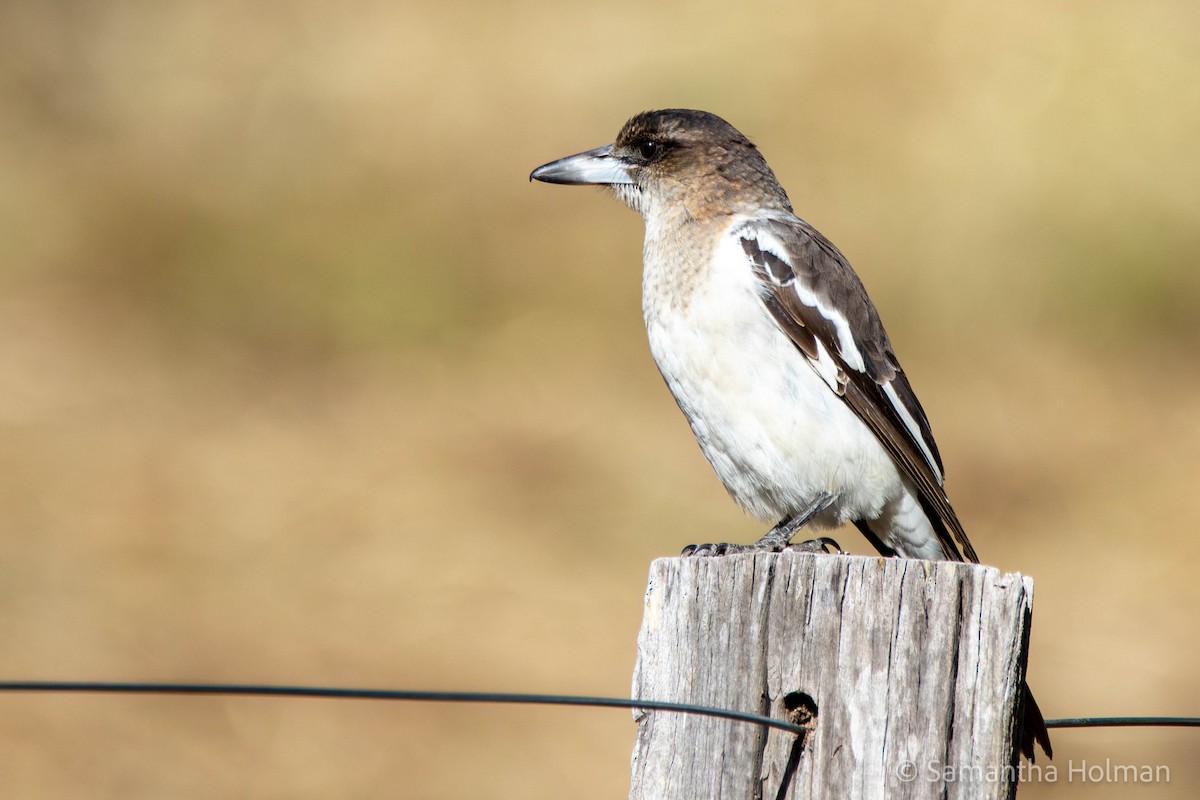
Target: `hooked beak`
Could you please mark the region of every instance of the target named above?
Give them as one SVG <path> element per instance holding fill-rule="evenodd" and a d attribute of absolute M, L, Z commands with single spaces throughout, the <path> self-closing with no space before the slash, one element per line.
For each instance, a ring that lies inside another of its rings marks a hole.
<path fill-rule="evenodd" d="M 613 146 L 609 144 L 592 150 L 562 158 L 539 167 L 530 174 L 530 179 L 549 183 L 575 185 L 585 184 L 608 185 L 632 185 L 634 181 L 629 174 L 627 167 L 621 160 L 612 155 Z"/>

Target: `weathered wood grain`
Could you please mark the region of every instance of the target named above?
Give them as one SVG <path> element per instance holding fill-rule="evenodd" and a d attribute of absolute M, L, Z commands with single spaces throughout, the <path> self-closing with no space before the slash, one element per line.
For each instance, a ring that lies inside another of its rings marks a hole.
<path fill-rule="evenodd" d="M 630 797 L 642 800 L 681 798 L 1003 798 L 1015 795 L 1017 710 L 1023 680 L 1032 603 L 1032 580 L 974 564 L 784 553 L 656 560 L 651 566 L 632 697 L 706 704 L 788 718 L 788 709 L 810 697 L 817 714 L 801 749 L 792 734 L 726 720 L 662 712 L 639 712 Z"/>

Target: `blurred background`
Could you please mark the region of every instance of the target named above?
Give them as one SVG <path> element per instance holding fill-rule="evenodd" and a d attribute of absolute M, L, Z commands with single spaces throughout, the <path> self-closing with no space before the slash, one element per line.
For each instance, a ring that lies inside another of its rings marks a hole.
<path fill-rule="evenodd" d="M 1187 0 L 858 3 L 231 2 L 15 1 L 0 5 L 0 671 L 6 678 L 211 680 L 627 695 L 648 562 L 698 540 L 753 541 L 765 526 L 740 514 L 711 473 L 648 356 L 639 308 L 641 220 L 599 191 L 528 184 L 533 166 L 610 141 L 628 115 L 650 107 L 692 106 L 719 112 L 759 143 L 802 215 L 845 250 L 871 291 L 938 434 L 952 499 L 986 562 L 1034 576 L 1038 594 L 1029 678 L 1047 716 L 1200 713 L 1196 500 L 1200 469 L 1200 61 L 1200 6 Z M 281 700 L 10 696 L 0 698 L 0 771 L 9 797 L 622 798 L 635 728 L 627 712 Z M 1181 730 L 1060 731 L 1057 763 L 1168 764 L 1169 786 L 1026 785 L 1022 798 L 1194 797 L 1200 790 L 1199 735 Z M 854 553 L 870 549 L 852 528 L 836 535 Z"/>

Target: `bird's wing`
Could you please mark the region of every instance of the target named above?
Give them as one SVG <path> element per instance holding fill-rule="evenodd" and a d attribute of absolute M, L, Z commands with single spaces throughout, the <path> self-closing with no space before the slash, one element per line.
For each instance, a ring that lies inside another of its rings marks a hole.
<path fill-rule="evenodd" d="M 744 221 L 730 232 L 738 239 L 761 288 L 760 294 L 767 310 L 819 374 L 873 432 L 915 487 L 947 558 L 979 560 L 944 492 L 942 463 L 925 414 L 897 360 L 877 312 L 856 274 L 840 251 L 811 226 L 794 216 L 774 216 Z"/>

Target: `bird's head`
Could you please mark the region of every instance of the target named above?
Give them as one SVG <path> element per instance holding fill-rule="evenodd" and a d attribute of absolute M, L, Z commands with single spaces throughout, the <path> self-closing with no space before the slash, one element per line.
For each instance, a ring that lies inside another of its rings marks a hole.
<path fill-rule="evenodd" d="M 639 113 L 626 123 L 612 144 L 553 161 L 532 171 L 530 179 L 561 184 L 591 184 L 607 186 L 626 204 L 646 216 L 666 208 L 679 210 L 694 218 L 706 218 L 766 208 L 792 210 L 786 195 L 755 145 L 724 119 L 704 111 L 672 109 Z"/>

